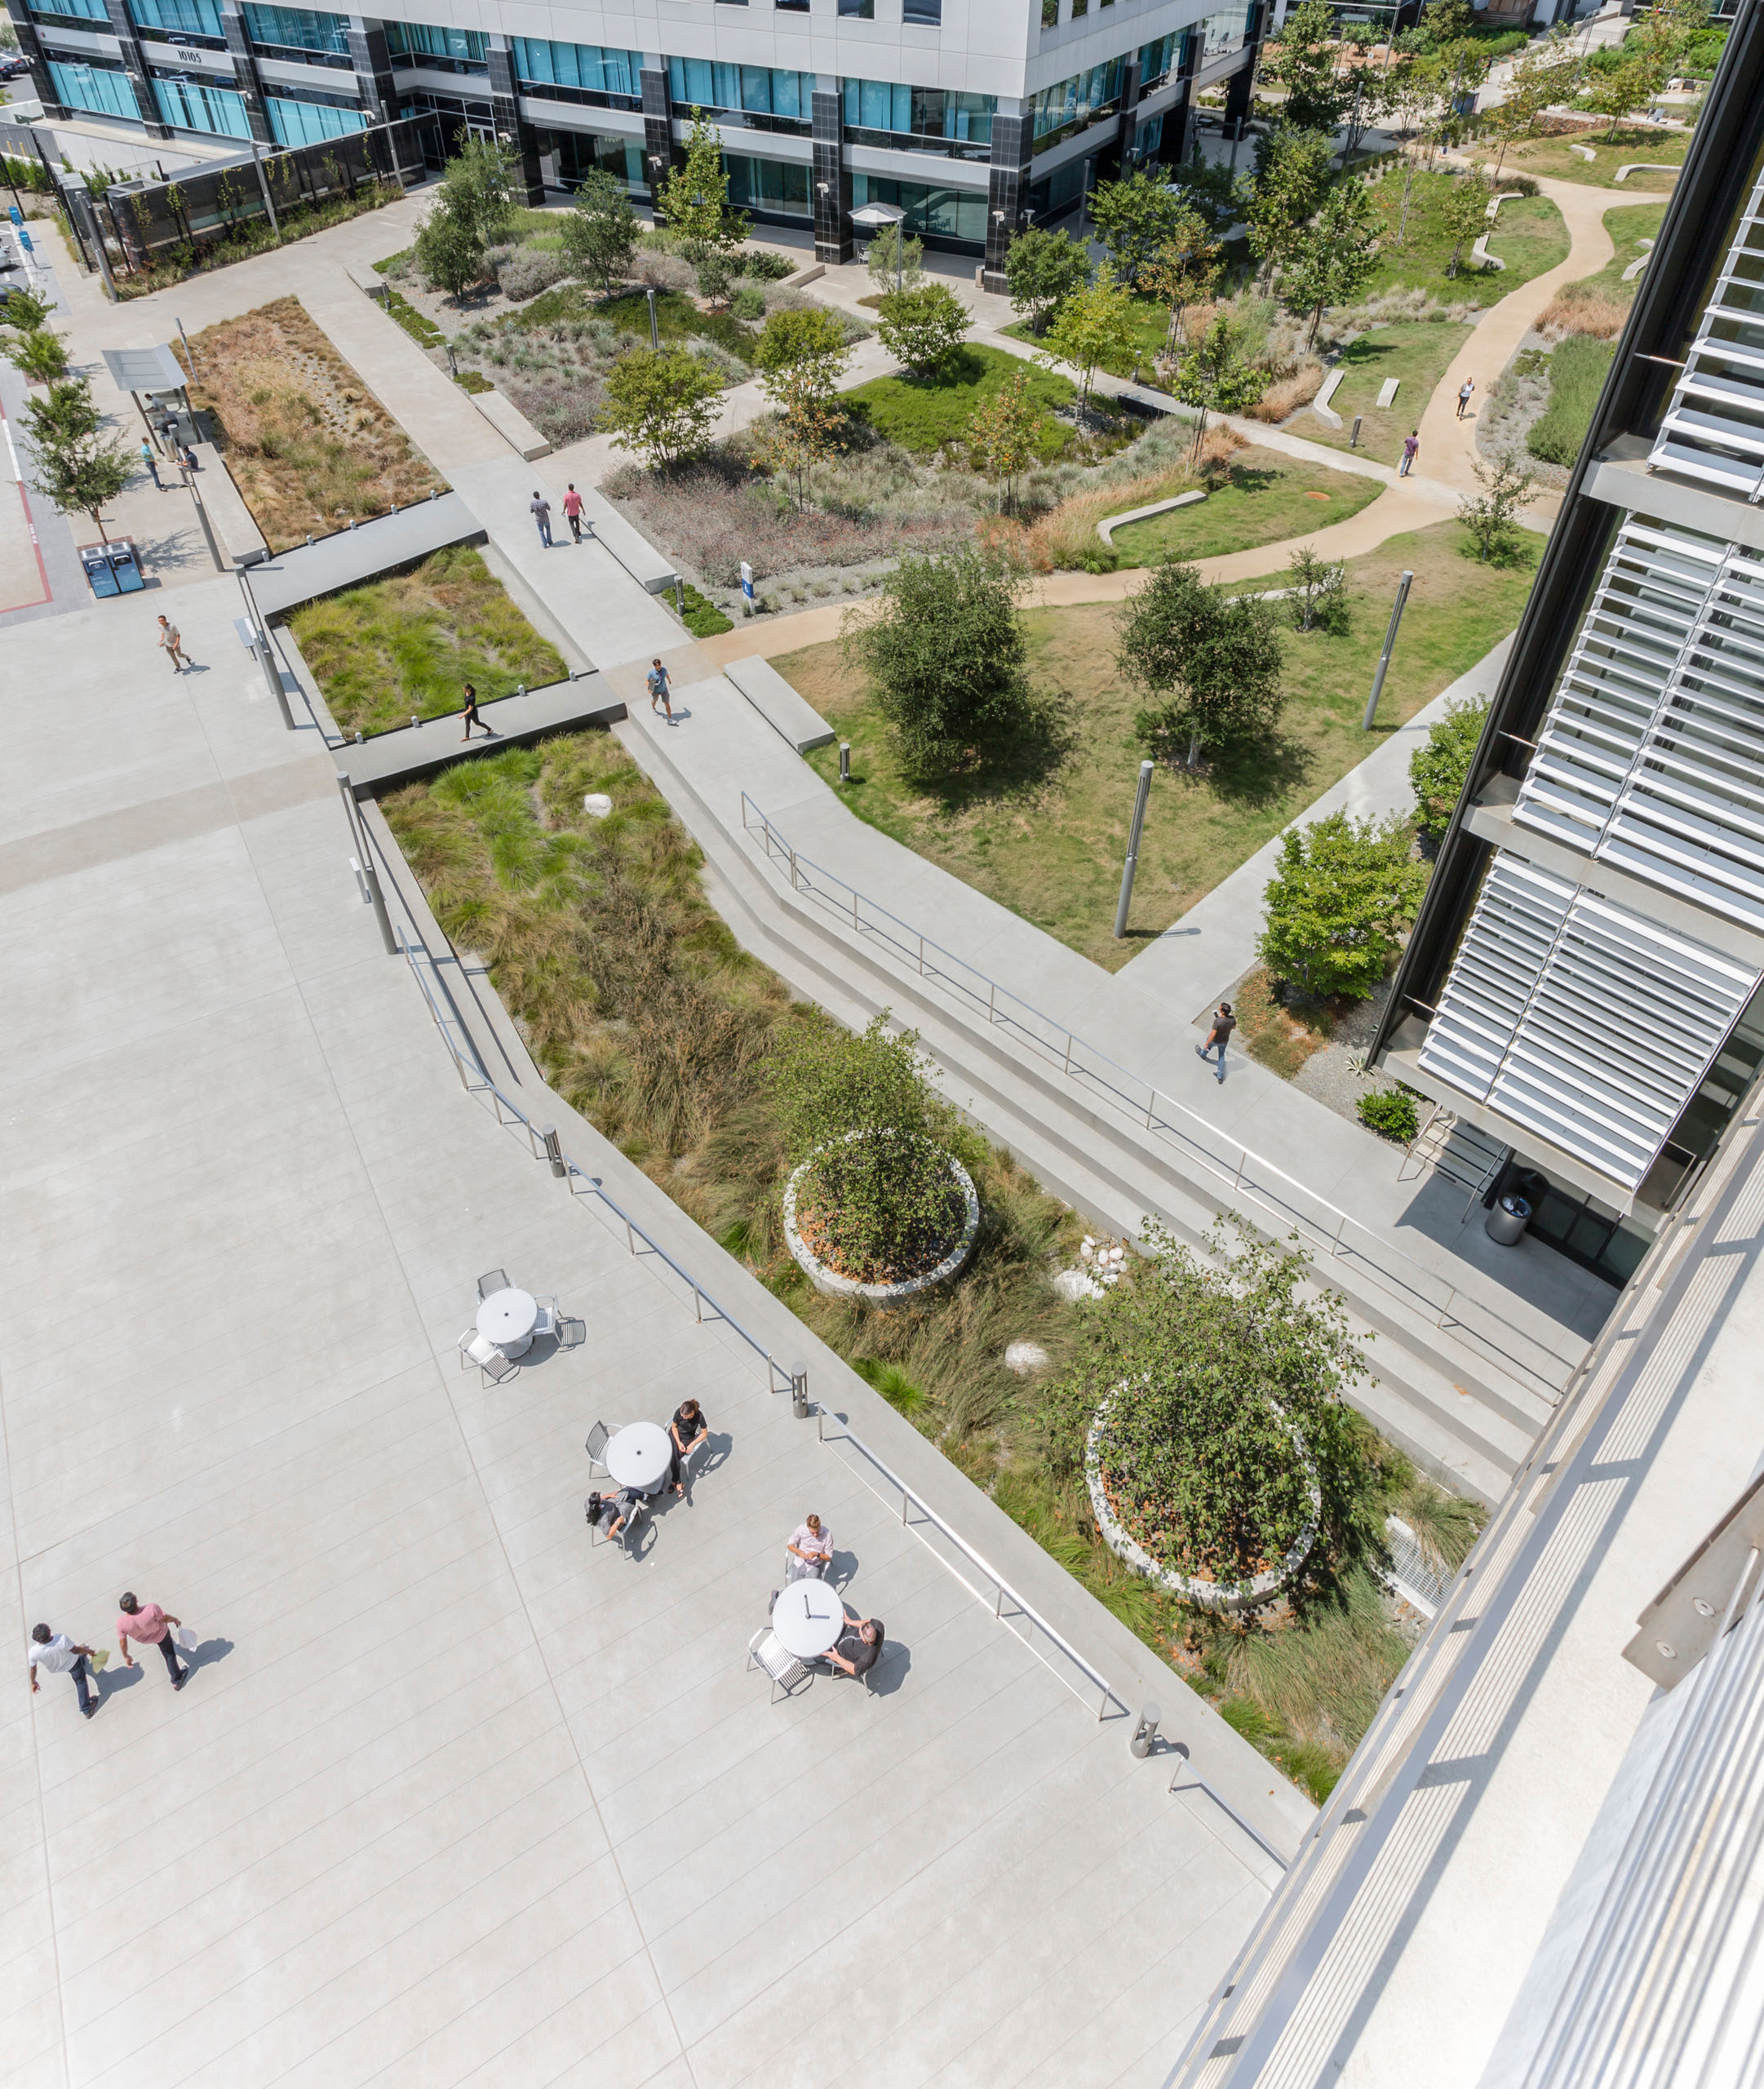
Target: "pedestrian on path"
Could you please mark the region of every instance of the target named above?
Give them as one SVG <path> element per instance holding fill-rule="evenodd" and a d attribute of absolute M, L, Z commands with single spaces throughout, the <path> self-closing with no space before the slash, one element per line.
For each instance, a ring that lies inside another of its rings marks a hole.
<path fill-rule="evenodd" d="M 179 672 L 180 663 L 188 669 L 193 663 L 181 649 L 181 636 L 178 628 L 172 624 L 166 614 L 161 614 L 158 619 L 160 630 L 157 641 L 161 649 L 166 651 L 174 673 Z"/>
<path fill-rule="evenodd" d="M 1230 1002 L 1221 1000 L 1213 1018 L 1207 1037 L 1203 1045 L 1196 1048 L 1198 1056 L 1206 1060 L 1210 1051 L 1217 1045 L 1218 1053 L 1217 1078 L 1221 1084 L 1225 1078 L 1225 1071 L 1226 1044 L 1235 1027 L 1235 1020 Z"/>
<path fill-rule="evenodd" d="M 563 503 L 563 509 L 572 531 L 573 540 L 578 544 L 582 538 L 581 520 L 583 505 L 582 499 L 574 486 L 574 482 L 570 482 Z"/>
<path fill-rule="evenodd" d="M 1419 447 L 1418 429 L 1415 429 L 1403 440 L 1402 459 L 1399 468 L 1399 477 L 1407 477 L 1417 455 Z"/>
<path fill-rule="evenodd" d="M 1460 388 L 1457 397 L 1457 410 L 1456 418 L 1461 420 L 1465 415 L 1474 388 L 1474 380 L 1467 377 Z"/>
<path fill-rule="evenodd" d="M 163 490 L 163 483 L 159 478 L 157 468 L 157 459 L 150 441 L 144 437 L 140 446 L 143 460 L 151 476 L 156 489 Z"/>
<path fill-rule="evenodd" d="M 543 547 L 549 548 L 552 543 L 551 525 L 551 503 L 539 490 L 534 490 L 532 497 L 530 510 L 534 517 Z"/>
<path fill-rule="evenodd" d="M 190 1674 L 188 1665 L 180 1665 L 171 1633 L 182 1621 L 165 1612 L 157 1603 L 140 1604 L 133 1592 L 126 1592 L 120 1599 L 117 1639 L 126 1665 L 132 1669 L 136 1665 L 129 1650 L 130 1639 L 143 1644 L 157 1644 L 161 1649 L 175 1690 L 181 1690 Z"/>
<path fill-rule="evenodd" d="M 654 656 L 646 681 L 651 699 L 652 713 L 656 711 L 658 701 L 664 710 L 669 723 L 673 723 L 671 704 L 671 683 L 669 672 L 663 665 L 659 656 Z"/>
<path fill-rule="evenodd" d="M 494 737 L 494 732 L 482 720 L 479 712 L 477 696 L 473 685 L 468 683 L 464 685 L 463 721 L 465 728 L 462 742 L 470 741 L 474 725 L 481 728 L 485 737 Z"/>
<path fill-rule="evenodd" d="M 97 1708 L 91 1696 L 87 1681 L 87 1661 L 95 1657 L 95 1648 L 72 1642 L 65 1634 L 54 1634 L 46 1623 L 39 1623 L 33 1627 L 28 1657 L 32 1692 L 39 1691 L 37 1672 L 39 1666 L 50 1672 L 72 1673 L 82 1714 L 90 1719 Z"/>

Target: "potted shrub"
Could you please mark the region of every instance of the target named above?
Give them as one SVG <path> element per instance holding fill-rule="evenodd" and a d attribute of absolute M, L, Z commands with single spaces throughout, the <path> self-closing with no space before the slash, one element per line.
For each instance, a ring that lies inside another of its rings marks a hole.
<path fill-rule="evenodd" d="M 1303 1253 L 1273 1250 L 1239 1225 L 1235 1242 L 1208 1236 L 1219 1266 L 1211 1266 L 1155 1225 L 1147 1225 L 1148 1257 L 1127 1280 L 1084 1308 L 1081 1362 L 1045 1399 L 1043 1420 L 1056 1456 L 1083 1476 L 1100 1532 L 1127 1564 L 1186 1600 L 1223 1611 L 1248 1608 L 1302 1577 L 1308 1563 L 1336 1552 L 1364 1512 L 1360 1433 L 1341 1392 L 1364 1368 L 1336 1298 L 1300 1296 L 1310 1266 Z"/>
<path fill-rule="evenodd" d="M 884 1015 L 855 1037 L 824 1022 L 806 1021 L 786 1027 L 774 1058 L 771 1086 L 791 1169 L 784 1193 L 785 1238 L 794 1258 L 821 1291 L 884 1303 L 910 1297 L 957 1273 L 971 1252 L 978 1226 L 979 1204 L 972 1179 L 950 1148 L 959 1133 L 955 1114 L 930 1088 L 915 1032 L 889 1036 Z"/>

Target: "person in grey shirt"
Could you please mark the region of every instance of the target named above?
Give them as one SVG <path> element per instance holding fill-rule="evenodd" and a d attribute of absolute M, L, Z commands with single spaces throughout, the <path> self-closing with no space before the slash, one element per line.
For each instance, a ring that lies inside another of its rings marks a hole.
<path fill-rule="evenodd" d="M 1205 1061 L 1214 1047 L 1217 1048 L 1217 1079 L 1221 1084 L 1225 1078 L 1225 1048 L 1229 1039 L 1235 1027 L 1236 1021 L 1229 1001 L 1221 1001 L 1204 1043 L 1196 1049 L 1197 1055 Z"/>
<path fill-rule="evenodd" d="M 540 490 L 534 490 L 530 509 L 534 517 L 542 543 L 546 548 L 551 548 L 552 543 L 551 528 L 551 503 Z"/>
<path fill-rule="evenodd" d="M 50 1672 L 72 1673 L 82 1714 L 89 1719 L 96 1710 L 87 1683 L 87 1661 L 95 1652 L 91 1647 L 73 1643 L 65 1634 L 54 1634 L 47 1625 L 41 1622 L 33 1627 L 28 1657 L 32 1692 L 40 1690 L 37 1671 L 40 1667 Z"/>

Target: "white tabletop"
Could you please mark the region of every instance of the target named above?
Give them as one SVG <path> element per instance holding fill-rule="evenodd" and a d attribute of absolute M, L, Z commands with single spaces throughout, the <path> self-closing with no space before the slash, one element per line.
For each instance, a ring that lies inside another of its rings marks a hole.
<path fill-rule="evenodd" d="M 845 1626 L 843 1599 L 836 1590 L 820 1580 L 805 1579 L 790 1584 L 779 1593 L 771 1617 L 772 1630 L 786 1650 L 798 1659 L 806 1661 L 825 1654 L 835 1645 Z"/>
<path fill-rule="evenodd" d="M 532 1295 L 512 1286 L 488 1295 L 480 1304 L 475 1321 L 479 1332 L 499 1346 L 525 1341 L 532 1335 L 538 1317 L 537 1302 Z"/>
<path fill-rule="evenodd" d="M 666 1431 L 657 1424 L 645 1421 L 628 1424 L 618 1429 L 608 1441 L 604 1460 L 610 1475 L 623 1487 L 649 1492 L 659 1484 L 669 1469 L 671 1448 Z"/>

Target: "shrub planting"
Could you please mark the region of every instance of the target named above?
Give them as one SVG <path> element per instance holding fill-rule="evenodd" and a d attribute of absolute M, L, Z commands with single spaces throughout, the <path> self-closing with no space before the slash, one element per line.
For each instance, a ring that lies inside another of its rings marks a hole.
<path fill-rule="evenodd" d="M 1360 1121 L 1379 1134 L 1406 1146 L 1416 1138 L 1420 1126 L 1413 1093 L 1398 1086 L 1361 1096 L 1355 1105 Z"/>
<path fill-rule="evenodd" d="M 1356 820 L 1338 812 L 1282 836 L 1279 868 L 1265 894 L 1265 925 L 1258 941 L 1258 955 L 1277 978 L 1290 982 L 1310 999 L 1365 998 L 1381 981 L 1400 949 L 1402 933 L 1412 921 L 1426 881 L 1425 867 L 1412 860 L 1411 830 L 1403 821 Z"/>

